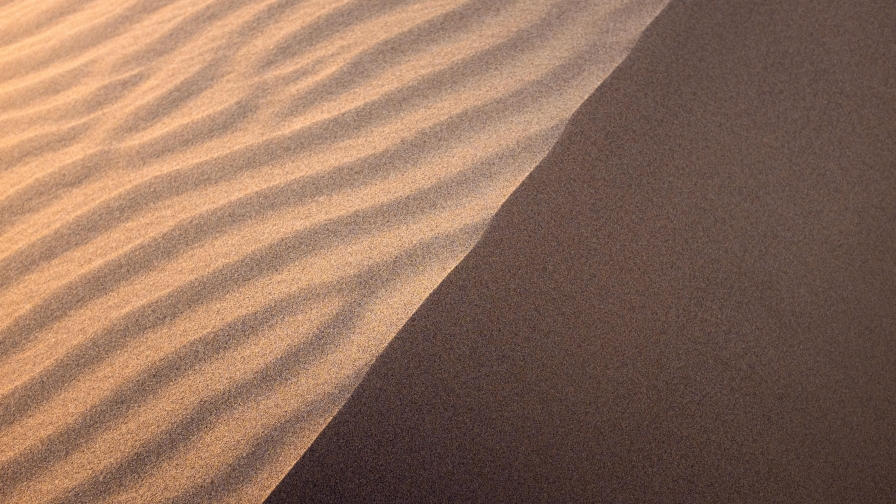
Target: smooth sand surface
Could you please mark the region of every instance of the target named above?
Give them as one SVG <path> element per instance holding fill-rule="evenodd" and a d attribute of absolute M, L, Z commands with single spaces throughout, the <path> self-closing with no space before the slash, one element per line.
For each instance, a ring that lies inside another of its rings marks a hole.
<path fill-rule="evenodd" d="M 112 2 L 85 0 L 1 0 L 0 5 L 0 502 L 261 502 L 345 401 L 365 370 L 424 299 L 474 244 L 496 209 L 548 152 L 572 113 L 623 58 L 666 1 L 352 0 L 143 0 Z"/>
<path fill-rule="evenodd" d="M 270 498 L 269 502 L 682 502 L 892 503 L 896 492 L 896 64 L 896 4 L 890 1 L 673 0 L 648 28 L 633 51 L 572 118 L 554 149 L 502 206 L 476 246 L 428 298 L 379 357 L 359 387 Z"/>

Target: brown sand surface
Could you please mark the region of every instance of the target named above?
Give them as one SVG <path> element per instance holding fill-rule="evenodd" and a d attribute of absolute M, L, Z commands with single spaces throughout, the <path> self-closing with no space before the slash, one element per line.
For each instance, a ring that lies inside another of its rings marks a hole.
<path fill-rule="evenodd" d="M 416 308 L 473 245 L 497 208 L 547 153 L 572 113 L 625 56 L 643 29 L 665 5 L 665 0 L 263 0 L 138 0 L 115 2 L 84 0 L 0 0 L 0 502 L 258 502 L 267 495 L 343 403 L 370 364 Z"/>
<path fill-rule="evenodd" d="M 896 5 L 893 1 L 780 0 L 673 0 L 648 28 L 627 58 L 575 114 L 554 148 L 502 206 L 476 246 L 428 298 L 380 356 L 349 400 L 270 497 L 268 502 L 683 502 L 892 503 L 896 494 L 896 67 Z"/>

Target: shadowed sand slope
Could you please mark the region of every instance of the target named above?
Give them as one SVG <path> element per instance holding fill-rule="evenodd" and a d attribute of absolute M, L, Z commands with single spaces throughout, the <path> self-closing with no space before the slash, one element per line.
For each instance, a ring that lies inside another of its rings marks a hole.
<path fill-rule="evenodd" d="M 342 404 L 369 365 L 421 302 L 473 245 L 496 209 L 547 152 L 571 114 L 619 62 L 666 1 L 354 0 L 143 0 L 111 2 L 84 0 L 0 1 L 0 502 L 259 502 L 266 496 Z"/>
<path fill-rule="evenodd" d="M 648 28 L 631 54 L 576 112 L 555 147 L 502 206 L 476 246 L 413 315 L 374 364 L 353 395 L 270 497 L 268 502 L 851 502 L 886 503 L 896 495 L 896 159 L 896 65 L 896 4 L 889 1 L 752 1 L 685 0 L 672 2 Z"/>

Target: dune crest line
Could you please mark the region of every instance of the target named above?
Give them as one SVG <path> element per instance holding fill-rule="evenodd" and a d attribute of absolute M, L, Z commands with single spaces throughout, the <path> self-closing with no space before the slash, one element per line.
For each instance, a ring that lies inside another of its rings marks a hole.
<path fill-rule="evenodd" d="M 667 0 L 265 0 L 136 0 L 110 3 L 91 0 L 13 0 L 0 2 L 0 482 L 0 500 L 15 502 L 261 502 L 342 405 L 370 365 L 415 309 L 472 247 L 499 206 L 549 151 L 572 113 L 624 57 Z"/>
<path fill-rule="evenodd" d="M 551 151 L 503 203 L 474 247 L 434 290 L 380 354 L 344 405 L 266 500 L 270 504 L 357 502 L 643 503 L 797 502 L 890 504 L 896 494 L 896 196 L 896 66 L 880 63 L 896 60 L 896 3 L 882 0 L 750 0 L 673 0 L 644 32 L 628 56 L 571 117 Z"/>

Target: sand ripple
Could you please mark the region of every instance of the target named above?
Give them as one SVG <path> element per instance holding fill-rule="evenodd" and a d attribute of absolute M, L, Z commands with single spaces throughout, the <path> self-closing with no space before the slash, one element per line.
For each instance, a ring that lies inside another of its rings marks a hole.
<path fill-rule="evenodd" d="M 15 502 L 261 502 L 339 408 L 372 361 L 409 316 L 474 243 L 499 205 L 549 150 L 569 116 L 622 59 L 641 31 L 663 6 L 664 0 L 594 1 L 435 1 L 246 0 L 97 2 L 90 0 L 18 0 L 0 2 L 0 482 L 0 500 Z"/>

